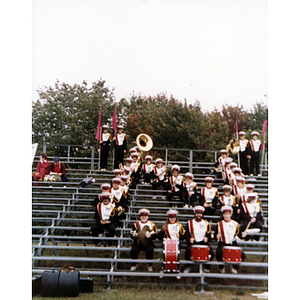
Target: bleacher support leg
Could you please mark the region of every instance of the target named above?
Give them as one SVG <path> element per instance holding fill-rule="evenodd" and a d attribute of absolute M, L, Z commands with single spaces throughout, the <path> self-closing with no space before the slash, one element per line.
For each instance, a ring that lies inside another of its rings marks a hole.
<path fill-rule="evenodd" d="M 199 268 L 200 282 L 201 290 L 198 292 L 194 292 L 195 295 L 199 295 L 212 296 L 215 294 L 212 292 L 206 292 L 204 289 L 204 287 L 206 284 L 204 280 L 203 265 L 203 263 L 199 263 Z"/>

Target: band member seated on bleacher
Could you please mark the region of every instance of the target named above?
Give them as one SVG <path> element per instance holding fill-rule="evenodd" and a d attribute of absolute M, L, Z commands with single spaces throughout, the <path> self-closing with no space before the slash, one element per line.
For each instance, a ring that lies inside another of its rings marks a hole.
<path fill-rule="evenodd" d="M 197 195 L 198 187 L 196 183 L 196 182 L 193 181 L 194 177 L 192 173 L 189 172 L 185 174 L 185 179 L 184 184 L 183 184 L 185 189 L 183 194 L 184 200 L 184 204 L 185 202 L 184 208 L 193 207 L 197 200 Z"/>
<path fill-rule="evenodd" d="M 223 161 L 225 161 L 225 165 L 222 173 L 222 180 L 223 180 L 225 184 L 229 184 L 229 180 L 231 171 L 230 167 L 230 163 L 232 163 L 232 158 L 228 157 Z"/>
<path fill-rule="evenodd" d="M 179 199 L 181 203 L 184 203 L 184 199 L 183 194 L 184 188 L 183 183 L 184 181 L 183 176 L 182 176 L 179 174 L 180 168 L 178 165 L 173 165 L 172 168 L 172 177 L 171 175 L 168 179 L 167 194 L 167 201 L 171 202 L 172 201 L 174 196 L 179 196 Z M 170 202 L 169 204 L 170 208 L 172 205 Z"/>
<path fill-rule="evenodd" d="M 120 188 L 123 192 L 125 195 L 129 195 L 129 187 L 130 181 L 128 181 L 128 176 L 124 175 L 121 175 L 121 176 L 120 180 L 121 178 Z"/>
<path fill-rule="evenodd" d="M 221 210 L 223 206 L 228 206 L 232 207 L 233 211 L 233 213 L 231 217 L 232 219 L 237 221 L 238 219 L 238 204 L 236 203 L 236 199 L 234 195 L 231 194 L 232 188 L 230 185 L 224 185 L 223 188 L 223 195 L 219 197 L 219 200 L 221 204 Z M 223 215 L 224 214 L 221 214 L 221 218 Z"/>
<path fill-rule="evenodd" d="M 246 192 L 245 179 L 243 177 L 239 176 L 235 178 L 236 183 L 237 184 L 233 186 L 233 193 L 236 198 L 236 201 L 239 206 L 239 204 L 243 195 L 246 194 L 247 190 Z"/>
<path fill-rule="evenodd" d="M 131 166 L 131 175 L 132 181 L 131 188 L 134 189 L 135 189 L 137 184 L 139 184 L 141 177 L 141 165 L 139 161 L 139 156 L 137 152 L 136 152 L 132 154 L 133 163 L 132 161 Z"/>
<path fill-rule="evenodd" d="M 96 212 L 97 208 L 97 206 L 99 202 L 102 202 L 102 194 L 105 193 L 110 193 L 110 187 L 111 187 L 109 183 L 103 183 L 101 186 L 101 194 L 97 195 L 91 203 L 91 204 L 94 208 Z"/>
<path fill-rule="evenodd" d="M 240 131 L 239 134 L 239 153 L 238 153 L 240 160 L 240 166 L 244 175 L 249 175 L 248 166 L 248 162 L 247 155 L 249 152 L 249 142 L 245 137 L 246 133 L 244 131 Z"/>
<path fill-rule="evenodd" d="M 153 190 L 157 190 L 157 188 L 161 186 L 165 190 L 167 190 L 168 186 L 168 177 L 171 176 L 171 172 L 167 170 L 167 167 L 163 166 L 163 162 L 161 158 L 159 158 L 155 160 L 156 165 L 154 168 L 155 178 L 152 184 L 152 188 Z M 154 192 L 154 195 L 158 194 L 155 192 Z M 154 196 L 153 199 L 157 198 Z"/>
<path fill-rule="evenodd" d="M 108 237 L 114 237 L 115 233 L 115 229 L 118 222 L 118 219 L 114 204 L 110 202 L 110 194 L 108 193 L 102 193 L 101 198 L 102 202 L 98 202 L 97 209 L 95 215 L 95 220 L 96 220 L 95 224 L 91 227 L 90 231 L 94 237 L 98 237 L 100 235 L 98 234 L 103 234 L 104 230 L 108 230 Z M 95 245 L 99 245 L 100 241 L 95 239 L 93 241 Z M 111 246 L 112 244 L 112 240 L 109 240 L 107 245 Z"/>
<path fill-rule="evenodd" d="M 145 185 L 146 184 L 151 184 L 155 177 L 154 169 L 154 165 L 152 163 L 152 156 L 148 155 L 145 158 L 146 163 L 142 165 L 142 173 Z"/>
<path fill-rule="evenodd" d="M 114 178 L 113 181 L 113 186 L 109 191 L 111 195 L 111 202 L 115 204 L 116 209 L 118 217 L 121 219 L 121 216 L 124 217 L 123 213 L 127 210 L 128 202 L 128 195 L 124 193 L 123 189 L 120 188 L 121 179 L 119 178 Z"/>
<path fill-rule="evenodd" d="M 223 220 L 219 221 L 215 230 L 217 240 L 219 241 L 216 252 L 216 257 L 217 261 L 222 262 L 223 260 L 223 246 L 237 246 L 236 237 L 238 236 L 241 240 L 241 238 L 245 238 L 247 234 L 240 231 L 240 227 L 238 223 L 232 219 L 233 210 L 231 206 L 222 206 L 221 211 L 223 216 Z M 232 273 L 236 274 L 239 267 L 239 264 L 233 264 L 231 268 Z M 219 270 L 220 268 L 221 273 L 225 273 L 225 265 L 219 265 Z M 242 250 L 242 260 L 245 260 L 245 255 Z"/>
<path fill-rule="evenodd" d="M 237 167 L 237 164 L 235 162 L 231 162 L 229 165 L 229 171 L 227 173 L 227 177 L 228 185 L 229 183 L 232 187 L 233 186 L 234 178 L 234 174 L 233 170 Z"/>
<path fill-rule="evenodd" d="M 127 134 L 123 133 L 123 127 L 122 125 L 118 125 L 117 128 L 117 133 L 115 137 L 112 139 L 114 140 L 115 156 L 114 169 L 120 168 L 119 167 L 120 164 L 124 165 L 123 164 L 124 154 L 126 153 L 127 149 L 127 142 L 126 135 Z"/>
<path fill-rule="evenodd" d="M 121 169 L 115 169 L 112 171 L 114 174 L 114 178 L 120 178 L 122 173 Z M 111 187 L 113 185 L 113 181 L 111 179 Z"/>
<path fill-rule="evenodd" d="M 157 236 L 157 231 L 156 226 L 153 222 L 149 221 L 150 210 L 146 209 L 141 209 L 139 212 L 140 217 L 140 221 L 135 222 L 130 233 L 131 237 L 133 240 L 132 248 L 130 254 L 131 259 L 138 259 L 140 251 L 144 251 L 146 254 L 146 259 L 153 259 L 154 250 L 155 244 L 154 246 L 153 240 L 155 240 Z M 130 271 L 136 271 L 136 267 L 137 263 L 132 263 Z M 149 272 L 153 271 L 152 263 L 148 263 L 148 270 Z"/>
<path fill-rule="evenodd" d="M 244 177 L 242 173 L 242 169 L 237 167 L 234 167 L 232 171 L 233 176 L 232 174 L 231 179 L 231 186 L 235 186 L 236 184 L 236 177 Z"/>
<path fill-rule="evenodd" d="M 201 204 L 205 209 L 205 211 L 204 216 L 216 214 L 215 213 L 216 209 L 219 198 L 219 193 L 217 188 L 213 187 L 214 178 L 210 177 L 206 177 L 205 180 L 205 187 L 202 188 L 199 197 L 200 206 Z"/>
<path fill-rule="evenodd" d="M 255 235 L 252 235 L 252 233 L 258 233 L 262 231 L 263 227 L 263 221 L 262 212 L 261 208 L 260 203 L 257 202 L 257 193 L 249 193 L 246 202 L 241 202 L 240 209 L 240 221 L 242 224 L 242 231 L 247 231 L 247 236 L 246 240 L 252 239 L 257 240 L 259 240 L 259 236 Z"/>
<path fill-rule="evenodd" d="M 220 151 L 221 155 L 217 160 L 214 165 L 217 176 L 217 178 L 222 178 L 222 172 L 224 171 L 225 165 L 225 160 L 227 157 L 227 150 L 223 149 L 221 150 Z"/>
<path fill-rule="evenodd" d="M 43 152 L 41 152 L 40 155 L 40 159 L 37 165 L 36 172 L 33 172 L 32 176 L 33 174 L 34 181 L 42 181 L 44 178 L 44 176 L 50 173 L 49 167 L 49 163 L 47 160 L 47 154 Z M 38 184 L 40 183 L 35 183 L 36 186 L 40 185 Z"/>
<path fill-rule="evenodd" d="M 170 209 L 167 213 L 168 218 L 167 219 L 166 223 L 162 225 L 160 232 L 158 234 L 158 239 L 162 241 L 163 241 L 164 238 L 168 239 L 177 240 L 181 240 L 185 239 L 185 230 L 180 222 L 179 224 L 177 219 L 178 211 L 173 209 Z"/>
<path fill-rule="evenodd" d="M 246 186 L 246 194 L 243 195 L 240 200 L 240 204 L 243 203 L 247 202 L 248 195 L 254 192 L 255 185 L 253 184 L 247 183 L 249 184 L 244 185 Z M 259 196 L 257 194 L 257 199 L 256 199 L 259 204 L 261 205 L 261 200 Z"/>
<path fill-rule="evenodd" d="M 106 171 L 107 167 L 109 151 L 110 147 L 110 143 L 112 139 L 112 137 L 110 133 L 108 131 L 108 125 L 103 125 L 102 127 L 103 131 L 101 135 L 98 147 L 98 151 L 100 154 L 100 168 L 101 170 Z"/>
<path fill-rule="evenodd" d="M 194 206 L 194 219 L 188 221 L 186 228 L 186 235 L 187 245 L 185 253 L 185 260 L 190 260 L 191 252 L 191 245 L 205 245 L 209 246 L 209 260 L 212 261 L 214 257 L 214 253 L 209 243 L 211 239 L 211 226 L 209 222 L 203 218 L 203 214 L 206 209 L 202 206 Z M 204 264 L 205 273 L 210 271 L 210 265 Z M 186 264 L 184 272 L 186 273 L 190 272 L 190 266 Z"/>
<path fill-rule="evenodd" d="M 127 157 L 125 161 L 125 165 L 123 166 L 122 167 L 121 172 L 122 170 L 122 174 L 124 174 L 124 167 L 126 167 L 130 168 L 131 171 L 131 167 L 132 161 L 133 161 L 131 157 Z"/>

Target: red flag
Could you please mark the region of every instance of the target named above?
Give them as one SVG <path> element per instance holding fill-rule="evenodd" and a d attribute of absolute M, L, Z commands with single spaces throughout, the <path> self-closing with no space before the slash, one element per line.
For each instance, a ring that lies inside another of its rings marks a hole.
<path fill-rule="evenodd" d="M 99 117 L 97 131 L 95 138 L 99 141 L 100 141 L 102 134 L 102 105 L 101 107 Z"/>
<path fill-rule="evenodd" d="M 113 117 L 112 125 L 113 131 L 113 135 L 116 136 L 117 120 L 117 105 L 115 105 L 115 107 Z"/>
<path fill-rule="evenodd" d="M 234 130 L 234 135 L 237 140 L 238 138 L 238 125 L 237 116 L 235 112 Z"/>
<path fill-rule="evenodd" d="M 262 132 L 263 140 L 263 144 L 261 146 L 261 150 L 265 149 L 264 148 L 266 136 L 267 126 L 267 119 L 266 119 L 263 124 Z"/>

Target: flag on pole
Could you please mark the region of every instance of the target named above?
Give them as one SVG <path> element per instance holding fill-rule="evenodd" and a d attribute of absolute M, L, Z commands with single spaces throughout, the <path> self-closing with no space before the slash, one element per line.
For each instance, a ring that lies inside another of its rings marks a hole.
<path fill-rule="evenodd" d="M 97 131 L 95 138 L 99 141 L 101 140 L 102 134 L 102 109 L 103 107 L 101 106 L 99 117 Z"/>
<path fill-rule="evenodd" d="M 264 147 L 266 140 L 267 123 L 267 116 L 266 119 L 263 124 L 262 132 L 263 140 L 263 144 L 261 146 L 261 150 L 265 149 L 264 148 Z"/>
<path fill-rule="evenodd" d="M 237 115 L 235 112 L 234 130 L 234 135 L 237 140 L 238 138 L 238 126 Z"/>
<path fill-rule="evenodd" d="M 112 125 L 113 131 L 113 135 L 115 138 L 116 134 L 117 130 L 116 132 L 117 124 L 117 105 L 115 105 L 115 107 L 113 117 Z"/>

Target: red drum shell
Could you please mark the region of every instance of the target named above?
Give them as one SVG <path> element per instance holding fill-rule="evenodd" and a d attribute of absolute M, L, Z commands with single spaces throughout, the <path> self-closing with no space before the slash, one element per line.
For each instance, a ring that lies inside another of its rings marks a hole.
<path fill-rule="evenodd" d="M 205 245 L 192 245 L 191 248 L 191 257 L 190 255 L 191 260 L 198 261 L 209 261 L 209 246 Z"/>
<path fill-rule="evenodd" d="M 242 248 L 238 247 L 230 246 L 224 246 L 223 249 L 223 262 L 234 263 L 240 263 L 242 259 L 241 260 L 242 254 Z"/>
<path fill-rule="evenodd" d="M 179 255 L 180 251 L 179 250 L 179 242 L 180 241 L 176 240 L 165 239 L 164 242 L 164 252 L 163 250 L 164 256 L 164 264 L 163 262 L 164 268 L 164 272 L 179 272 Z"/>

